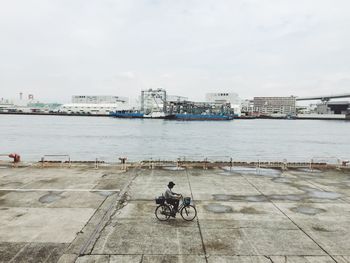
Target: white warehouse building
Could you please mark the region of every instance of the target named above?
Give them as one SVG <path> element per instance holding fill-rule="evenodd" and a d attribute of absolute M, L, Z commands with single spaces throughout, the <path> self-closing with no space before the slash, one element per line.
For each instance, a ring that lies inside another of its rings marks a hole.
<path fill-rule="evenodd" d="M 79 96 L 72 96 L 72 103 L 62 105 L 59 110 L 59 112 L 63 112 L 69 114 L 76 114 L 107 115 L 113 112 L 123 110 L 129 110 L 130 107 L 128 102 L 128 98 L 115 96 L 90 96 L 83 95 Z"/>
<path fill-rule="evenodd" d="M 80 95 L 75 95 L 77 96 L 72 96 L 72 103 L 77 103 L 82 104 L 80 103 L 89 104 L 111 104 L 121 102 L 128 102 L 128 98 L 124 97 L 116 96 L 109 96 L 111 95 L 103 96 L 98 96 Z"/>
<path fill-rule="evenodd" d="M 226 103 L 230 103 L 232 108 L 234 109 L 235 115 L 236 113 L 239 117 L 241 114 L 241 100 L 238 95 L 237 93 L 229 92 L 218 92 L 216 93 L 206 93 L 206 102 L 213 103 L 222 104 Z"/>

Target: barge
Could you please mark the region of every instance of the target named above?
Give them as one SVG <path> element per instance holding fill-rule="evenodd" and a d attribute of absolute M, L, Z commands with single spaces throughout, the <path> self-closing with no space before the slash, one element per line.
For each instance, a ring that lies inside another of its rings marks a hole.
<path fill-rule="evenodd" d="M 220 114 L 185 114 L 187 113 L 179 114 L 169 114 L 158 112 L 154 112 L 149 114 L 145 114 L 140 112 L 118 111 L 114 112 L 109 115 L 116 118 L 127 118 L 131 119 L 132 118 L 153 119 L 179 120 L 189 121 L 200 120 L 206 121 L 209 120 L 216 121 L 233 120 L 234 116 L 232 115 Z"/>

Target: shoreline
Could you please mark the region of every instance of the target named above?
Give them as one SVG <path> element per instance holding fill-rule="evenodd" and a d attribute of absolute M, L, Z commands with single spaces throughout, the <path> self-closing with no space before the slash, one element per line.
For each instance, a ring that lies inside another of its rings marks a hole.
<path fill-rule="evenodd" d="M 347 118 L 342 119 L 338 118 L 330 118 L 324 117 L 326 118 L 319 117 L 321 118 L 313 117 L 296 117 L 288 119 L 289 118 L 283 117 L 276 117 L 262 116 L 256 117 L 243 116 L 239 117 L 235 117 L 234 120 L 250 120 L 259 119 L 280 120 L 324 120 L 345 121 L 350 121 L 350 116 Z M 78 114 L 56 113 L 37 113 L 17 112 L 0 112 L 0 115 L 24 115 L 45 116 L 63 116 L 84 117 L 111 117 L 116 118 L 114 117 L 109 115 L 101 114 Z M 128 118 L 119 118 L 122 119 L 130 119 Z M 149 118 L 141 118 L 144 119 L 151 119 Z M 136 119 L 134 118 L 129 118 L 132 119 Z M 202 120 L 205 121 L 209 121 L 207 120 Z"/>

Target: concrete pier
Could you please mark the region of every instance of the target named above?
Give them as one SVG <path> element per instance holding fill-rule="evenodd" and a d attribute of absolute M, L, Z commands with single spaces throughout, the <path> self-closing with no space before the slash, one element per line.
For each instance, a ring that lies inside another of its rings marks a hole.
<path fill-rule="evenodd" d="M 231 169 L 227 168 L 187 169 L 166 168 L 158 169 L 133 168 L 125 172 L 109 166 L 101 166 L 97 169 L 74 165 L 70 167 L 26 167 L 20 168 L 0 167 L 0 262 L 172 262 L 262 262 L 340 262 L 350 262 L 350 171 L 327 170 L 323 171 L 302 169 L 284 171 L 269 169 Z M 154 215 L 155 205 L 154 198 L 162 193 L 170 180 L 176 183 L 174 191 L 192 197 L 198 211 L 198 220 L 186 222 L 179 216 L 166 222 L 158 222 Z"/>

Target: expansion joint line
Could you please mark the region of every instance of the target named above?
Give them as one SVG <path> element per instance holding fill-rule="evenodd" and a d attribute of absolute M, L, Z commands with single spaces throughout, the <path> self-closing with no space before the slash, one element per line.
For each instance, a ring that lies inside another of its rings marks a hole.
<path fill-rule="evenodd" d="M 206 252 L 206 248 L 204 242 L 203 233 L 202 235 L 201 225 L 200 225 L 198 213 L 197 214 L 197 219 L 196 217 L 197 224 L 199 231 L 200 236 L 203 250 L 205 258 L 206 263 L 208 263 L 208 257 Z M 185 169 L 186 174 L 188 182 L 189 187 L 191 194 L 191 199 L 194 201 L 192 189 L 188 173 L 187 169 Z"/>
<path fill-rule="evenodd" d="M 287 218 L 301 231 L 311 240 L 324 252 L 335 262 L 337 262 L 337 260 L 331 255 L 319 244 L 304 230 L 295 222 L 284 212 L 271 200 L 262 192 L 252 183 L 243 175 L 241 175 L 247 182 L 263 196 L 277 209 Z"/>
<path fill-rule="evenodd" d="M 90 252 L 92 252 L 94 247 L 98 240 L 101 232 L 109 222 L 111 217 L 115 214 L 112 210 L 114 209 L 118 209 L 119 203 L 124 201 L 124 199 L 123 199 L 126 195 L 128 189 L 132 183 L 140 173 L 136 172 L 120 192 L 117 197 L 115 201 L 116 202 L 111 202 L 111 203 L 107 210 L 104 214 L 94 230 L 88 239 L 83 245 L 80 250 L 79 255 L 79 256 L 84 255 L 85 255 L 88 248 L 92 245 Z M 134 170 L 138 167 L 136 167 L 132 170 Z M 104 224 L 102 223 L 107 222 Z"/>

